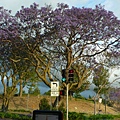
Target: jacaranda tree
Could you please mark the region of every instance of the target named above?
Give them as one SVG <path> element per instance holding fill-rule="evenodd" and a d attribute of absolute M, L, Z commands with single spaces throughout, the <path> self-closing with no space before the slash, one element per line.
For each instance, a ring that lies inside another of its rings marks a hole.
<path fill-rule="evenodd" d="M 21 58 L 21 61 L 18 60 L 20 55 L 27 56 L 26 53 L 26 52 L 19 50 L 22 48 L 22 44 L 19 43 L 21 43 L 18 38 L 19 37 L 18 30 L 18 24 L 17 19 L 13 16 L 11 15 L 11 11 L 9 11 L 1 7 L 0 10 L 0 70 L 1 82 L 3 86 L 3 94 L 2 98 L 3 100 L 2 107 L 2 111 L 7 111 L 9 106 L 9 102 L 13 96 L 17 91 L 17 85 L 19 85 L 21 90 L 21 83 L 22 81 L 22 86 L 24 86 L 24 82 L 25 83 L 29 81 L 33 78 L 33 72 L 35 72 L 30 70 L 33 69 L 30 65 L 29 62 L 24 59 Z M 21 48 L 19 47 L 20 45 L 21 47 Z M 30 76 L 31 74 L 32 76 L 32 77 Z M 17 61 L 14 61 L 15 60 Z"/>
<path fill-rule="evenodd" d="M 11 55 L 12 57 L 11 49 L 12 51 L 12 47 L 11 40 L 15 41 L 14 40 L 14 39 L 18 33 L 17 32 L 18 29 L 16 29 L 17 25 L 14 18 L 10 13 L 12 12 L 5 9 L 2 7 L 0 7 L 0 70 L 1 82 L 3 86 L 4 90 L 3 88 L 3 95 L 2 100 L 3 98 L 2 107 L 2 111 L 4 111 L 8 110 L 9 102 L 11 98 L 15 93 L 17 91 L 16 86 L 18 82 L 17 83 L 16 76 L 16 71 L 13 72 L 13 66 L 12 62 L 13 63 L 10 59 Z"/>
<path fill-rule="evenodd" d="M 66 71 L 66 78 L 68 82 L 68 73 L 69 69 L 73 68 L 75 64 L 80 65 L 83 63 L 87 66 L 88 70 L 94 67 L 98 64 L 101 63 L 106 62 L 106 57 L 115 56 L 115 55 L 119 56 L 120 55 L 120 51 L 119 46 L 120 41 L 119 37 L 120 33 L 119 25 L 120 27 L 120 22 L 117 18 L 113 13 L 113 12 L 105 10 L 102 6 L 96 6 L 95 9 L 89 8 L 78 8 L 74 7 L 70 8 L 65 4 L 58 4 L 58 8 L 49 12 L 44 19 L 46 31 L 49 32 L 50 29 L 55 30 L 54 34 L 47 36 L 47 46 L 44 47 L 49 51 L 57 58 L 58 62 L 57 62 L 52 65 L 57 66 L 59 66 L 57 64 L 61 65 Z M 78 66 L 77 68 L 74 68 L 78 75 L 79 81 L 68 85 L 72 86 L 76 86 L 76 88 L 79 88 L 84 81 L 82 78 L 85 77 L 80 75 L 80 70 L 77 71 Z"/>
<path fill-rule="evenodd" d="M 56 70 L 61 71 L 61 68 L 65 70 L 66 76 L 66 80 L 69 85 L 69 89 L 72 89 L 72 87 L 79 89 L 82 84 L 89 76 L 93 68 L 100 63 L 107 62 L 106 58 L 117 55 L 118 58 L 119 54 L 120 46 L 119 48 L 120 42 L 119 36 L 120 34 L 120 22 L 114 14 L 110 11 L 105 10 L 101 5 L 96 6 L 94 9 L 90 8 L 79 8 L 75 7 L 69 8 L 69 6 L 65 4 L 58 4 L 58 7 L 56 9 L 52 9 L 50 5 L 43 7 L 39 8 L 36 3 L 26 8 L 22 6 L 21 10 L 17 12 L 15 16 L 9 16 L 10 20 L 6 19 L 6 12 L 3 10 L 1 13 L 0 17 L 2 25 L 0 31 L 0 35 L 1 42 L 8 40 L 11 44 L 10 48 L 13 54 L 14 53 L 13 48 L 17 51 L 17 56 L 11 56 L 11 61 L 16 62 L 22 60 L 29 61 L 34 68 L 39 78 L 48 86 L 50 86 L 50 82 L 57 79 L 61 81 L 60 77 L 56 78 L 56 75 L 52 72 Z M 74 70 L 77 75 L 78 80 L 74 82 L 68 83 L 69 79 L 68 77 L 68 73 L 70 69 L 74 69 Z M 82 65 L 84 74 L 83 73 L 81 77 L 80 65 Z M 66 87 L 66 83 L 64 83 L 63 86 Z M 102 56 L 102 60 L 100 59 Z"/>

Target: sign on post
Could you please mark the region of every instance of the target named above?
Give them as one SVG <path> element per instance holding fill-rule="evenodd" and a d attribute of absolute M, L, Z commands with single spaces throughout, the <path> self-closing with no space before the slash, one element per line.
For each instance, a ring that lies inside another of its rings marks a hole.
<path fill-rule="evenodd" d="M 59 82 L 57 81 L 53 82 L 51 82 L 51 96 L 59 96 Z"/>
<path fill-rule="evenodd" d="M 99 103 L 102 103 L 102 98 L 99 98 Z"/>

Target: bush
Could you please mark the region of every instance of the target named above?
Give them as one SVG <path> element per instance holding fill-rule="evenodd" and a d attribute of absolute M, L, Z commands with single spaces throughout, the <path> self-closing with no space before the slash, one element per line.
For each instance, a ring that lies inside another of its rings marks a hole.
<path fill-rule="evenodd" d="M 88 118 L 91 120 L 114 120 L 114 116 L 112 115 L 106 115 L 108 114 L 104 115 L 106 114 L 101 115 L 103 114 L 98 114 L 96 115 L 92 115 Z"/>
<path fill-rule="evenodd" d="M 39 106 L 39 110 L 50 110 L 50 106 L 47 99 L 45 98 L 44 98 L 40 100 Z"/>
<path fill-rule="evenodd" d="M 69 117 L 68 115 L 69 119 L 70 120 L 88 120 L 88 118 L 85 113 L 79 113 L 73 112 L 69 112 Z"/>
<path fill-rule="evenodd" d="M 7 113 L 1 112 L 0 113 L 0 118 L 9 118 L 19 120 L 32 120 L 31 117 L 24 115 L 12 113 L 5 112 Z"/>
<path fill-rule="evenodd" d="M 69 112 L 69 116 L 68 114 L 69 120 L 114 120 L 114 118 L 118 118 L 118 116 L 116 116 L 108 114 L 109 115 L 105 114 L 101 114 L 93 115 L 89 115 L 85 113 L 79 113 L 73 112 Z"/>
<path fill-rule="evenodd" d="M 120 118 L 120 114 L 118 115 L 114 115 L 114 118 Z"/>
<path fill-rule="evenodd" d="M 7 113 L 3 116 L 6 118 L 12 118 L 13 116 L 13 114 L 9 113 Z"/>
<path fill-rule="evenodd" d="M 59 107 L 60 108 L 58 108 L 60 112 L 61 110 L 64 114 L 65 111 L 65 109 L 64 106 L 65 108 L 64 102 L 62 102 Z"/>
<path fill-rule="evenodd" d="M 4 118 L 5 114 L 2 112 L 0 112 L 0 118 Z"/>
<path fill-rule="evenodd" d="M 113 107 L 114 105 L 114 101 L 108 101 L 107 104 L 108 106 Z"/>

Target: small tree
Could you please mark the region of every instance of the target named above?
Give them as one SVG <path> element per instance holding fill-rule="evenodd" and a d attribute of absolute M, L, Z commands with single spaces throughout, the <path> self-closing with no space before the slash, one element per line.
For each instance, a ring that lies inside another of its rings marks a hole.
<path fill-rule="evenodd" d="M 109 79 L 109 70 L 105 68 L 103 67 L 105 66 L 100 65 L 94 69 L 93 78 L 93 83 L 96 87 L 94 90 L 97 92 L 95 93 L 101 94 L 105 93 L 107 91 L 108 87 L 106 87 L 110 84 Z"/>
<path fill-rule="evenodd" d="M 44 98 L 40 100 L 39 107 L 40 110 L 50 110 L 50 106 L 47 99 L 45 98 Z"/>
<path fill-rule="evenodd" d="M 28 89 L 28 93 L 34 95 L 40 95 L 40 90 L 37 85 L 32 83 L 32 85 L 30 85 Z"/>
<path fill-rule="evenodd" d="M 96 114 L 96 100 L 99 96 L 100 95 L 104 93 L 105 94 L 108 89 L 109 85 L 109 80 L 108 82 L 109 78 L 109 70 L 105 68 L 103 67 L 105 66 L 100 65 L 98 66 L 94 69 L 93 76 L 93 82 L 96 86 L 96 88 L 94 90 L 96 91 L 96 95 L 94 97 L 94 114 Z"/>

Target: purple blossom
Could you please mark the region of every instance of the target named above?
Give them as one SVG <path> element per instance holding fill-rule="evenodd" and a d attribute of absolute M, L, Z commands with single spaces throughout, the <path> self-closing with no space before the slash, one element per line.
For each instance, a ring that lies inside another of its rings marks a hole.
<path fill-rule="evenodd" d="M 112 55 L 116 56 L 119 55 L 120 51 L 120 42 L 119 38 L 120 32 L 120 20 L 118 20 L 116 16 L 110 11 L 105 10 L 103 6 L 99 5 L 97 5 L 95 9 L 89 8 L 80 8 L 74 7 L 70 8 L 67 4 L 62 3 L 58 3 L 58 7 L 56 9 L 52 10 L 50 6 L 46 6 L 44 7 L 38 8 L 39 4 L 34 3 L 30 7 L 26 7 L 22 6 L 20 11 L 17 12 L 15 16 L 12 16 L 9 11 L 6 10 L 1 7 L 0 10 L 0 20 L 1 28 L 0 32 L 1 34 L 0 38 L 3 39 L 11 39 L 16 37 L 23 38 L 30 38 L 32 39 L 36 37 L 41 38 L 41 37 L 45 38 L 41 41 L 44 42 L 49 43 L 47 48 L 51 48 L 51 46 L 53 50 L 57 50 L 55 46 L 52 46 L 53 44 L 53 43 L 57 43 L 57 48 L 58 46 L 60 51 L 62 47 L 63 52 L 68 47 L 72 47 L 73 55 L 78 60 L 85 57 L 87 59 L 96 55 L 100 54 L 104 51 L 109 52 L 112 57 Z M 93 62 L 92 58 L 89 62 Z M 65 43 L 65 47 L 63 44 L 61 43 Z"/>

